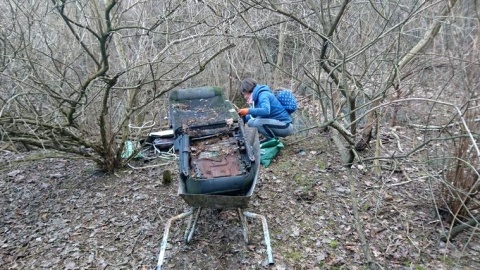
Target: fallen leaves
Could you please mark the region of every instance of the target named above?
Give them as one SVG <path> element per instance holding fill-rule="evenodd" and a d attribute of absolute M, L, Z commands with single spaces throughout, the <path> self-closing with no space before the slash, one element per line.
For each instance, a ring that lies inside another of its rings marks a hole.
<path fill-rule="evenodd" d="M 48 269 L 150 269 L 155 266 L 165 224 L 169 218 L 184 212 L 188 207 L 177 194 L 176 172 L 174 167 L 170 168 L 174 179 L 172 185 L 161 185 L 162 170 L 153 169 L 118 172 L 119 177 L 97 176 L 91 166 L 83 161 L 56 164 L 53 169 L 49 160 L 11 168 L 0 178 L 1 204 L 3 211 L 0 235 L 1 259 L 5 267 L 33 268 L 37 266 Z M 282 156 L 269 167 L 261 170 L 257 185 L 248 210 L 267 217 L 275 265 L 267 266 L 262 224 L 254 220 L 247 220 L 249 243 L 245 244 L 236 212 L 228 210 L 218 213 L 214 210 L 204 209 L 200 216 L 190 244 L 184 242 L 186 219 L 172 223 L 165 264 L 167 269 L 261 269 L 271 267 L 275 269 L 333 269 L 337 268 L 364 269 L 365 259 L 356 230 L 351 208 L 349 184 L 336 160 L 334 150 L 307 141 L 302 145 L 293 144 L 282 150 Z M 404 183 L 400 175 L 394 175 L 395 179 L 371 177 L 358 167 L 359 205 L 361 221 L 366 231 L 370 250 L 375 260 L 383 266 L 401 269 L 412 265 L 432 269 L 442 269 L 442 258 L 454 258 L 461 248 L 453 248 L 451 244 L 441 246 L 435 241 L 436 231 L 442 222 L 427 223 L 434 218 L 420 196 L 424 189 L 413 186 L 421 181 L 394 186 L 387 183 Z M 474 243 L 466 248 L 462 256 L 480 257 L 480 247 Z M 404 168 L 410 172 L 419 171 L 413 168 Z M 304 149 L 295 153 L 294 147 Z"/>

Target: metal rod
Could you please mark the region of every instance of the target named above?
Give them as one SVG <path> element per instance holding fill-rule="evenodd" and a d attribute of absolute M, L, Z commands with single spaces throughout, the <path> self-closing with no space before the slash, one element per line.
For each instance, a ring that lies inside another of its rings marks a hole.
<path fill-rule="evenodd" d="M 187 243 L 188 235 L 192 226 L 193 216 L 194 215 L 190 215 L 187 222 L 187 226 L 184 234 L 184 239 L 185 243 Z M 192 207 L 192 211 L 195 211 L 194 207 L 193 209 Z"/>
<path fill-rule="evenodd" d="M 272 265 L 274 264 L 271 246 L 270 243 L 270 239 L 267 222 L 266 218 L 262 215 L 257 214 L 246 211 L 242 213 L 244 216 L 252 218 L 257 218 L 261 219 L 262 222 L 264 235 L 265 243 L 267 250 L 267 255 L 268 259 L 267 259 L 269 264 Z"/>
<path fill-rule="evenodd" d="M 166 248 L 168 240 L 169 230 L 172 222 L 176 220 L 184 218 L 193 214 L 193 208 L 189 211 L 173 217 L 168 220 L 166 224 L 162 241 L 158 260 L 156 268 L 156 270 L 161 270 L 161 269 L 163 262 Z"/>
<path fill-rule="evenodd" d="M 240 221 L 241 224 L 243 229 L 242 234 L 247 245 L 249 241 L 248 236 L 248 229 L 246 221 L 246 219 L 240 208 L 237 208 L 238 213 Z"/>
<path fill-rule="evenodd" d="M 194 210 L 195 214 L 194 216 L 192 228 L 191 226 L 190 231 L 187 238 L 186 239 L 186 243 L 189 243 L 191 240 L 192 239 L 199 216 L 202 209 L 201 207 L 198 208 Z"/>

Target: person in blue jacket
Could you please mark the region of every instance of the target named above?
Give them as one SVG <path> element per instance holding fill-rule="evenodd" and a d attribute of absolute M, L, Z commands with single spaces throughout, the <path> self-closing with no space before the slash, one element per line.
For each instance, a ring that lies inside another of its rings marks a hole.
<path fill-rule="evenodd" d="M 265 139 L 261 141 L 263 142 L 273 138 L 290 136 L 293 132 L 292 118 L 275 96 L 268 85 L 260 85 L 253 78 L 248 78 L 241 81 L 238 91 L 241 93 L 250 105 L 250 108 L 243 108 L 238 110 L 238 114 L 246 121 L 249 127 L 257 128 L 259 133 L 263 135 Z"/>

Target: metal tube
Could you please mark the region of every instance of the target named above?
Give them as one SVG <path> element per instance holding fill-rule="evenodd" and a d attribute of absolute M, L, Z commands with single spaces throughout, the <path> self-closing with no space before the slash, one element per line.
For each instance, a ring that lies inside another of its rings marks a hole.
<path fill-rule="evenodd" d="M 238 213 L 241 224 L 243 229 L 242 233 L 245 241 L 247 245 L 249 241 L 248 238 L 248 229 L 246 221 L 246 219 L 240 208 L 237 208 Z"/>
<path fill-rule="evenodd" d="M 193 215 L 190 215 L 187 222 L 187 226 L 184 234 L 184 240 L 186 244 L 187 242 L 187 240 L 189 232 L 192 226 Z M 193 209 L 192 207 L 192 211 L 195 211 L 194 207 Z"/>
<path fill-rule="evenodd" d="M 173 217 L 168 220 L 166 224 L 162 241 L 158 260 L 156 268 L 156 270 L 161 270 L 161 269 L 163 262 L 166 248 L 168 240 L 169 230 L 172 222 L 176 220 L 184 218 L 188 216 L 192 215 L 193 211 L 193 209 L 189 211 Z"/>
<path fill-rule="evenodd" d="M 257 214 L 246 211 L 242 213 L 244 216 L 252 218 L 257 218 L 261 219 L 263 227 L 264 237 L 267 250 L 267 255 L 268 259 L 267 259 L 269 264 L 272 265 L 274 264 L 271 246 L 270 243 L 270 239 L 267 222 L 266 218 L 262 215 Z"/>
<path fill-rule="evenodd" d="M 199 216 L 202 209 L 201 207 L 200 207 L 195 210 L 194 209 L 195 214 L 194 216 L 192 228 L 191 226 L 190 231 L 186 239 L 186 243 L 189 243 L 191 240 L 192 239 Z"/>

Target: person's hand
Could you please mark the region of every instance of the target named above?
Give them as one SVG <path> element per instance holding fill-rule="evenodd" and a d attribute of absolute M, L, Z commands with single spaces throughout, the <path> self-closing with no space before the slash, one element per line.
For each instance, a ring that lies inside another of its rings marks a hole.
<path fill-rule="evenodd" d="M 243 108 L 238 110 L 238 114 L 242 117 L 248 114 L 249 113 L 249 109 L 247 108 Z"/>

